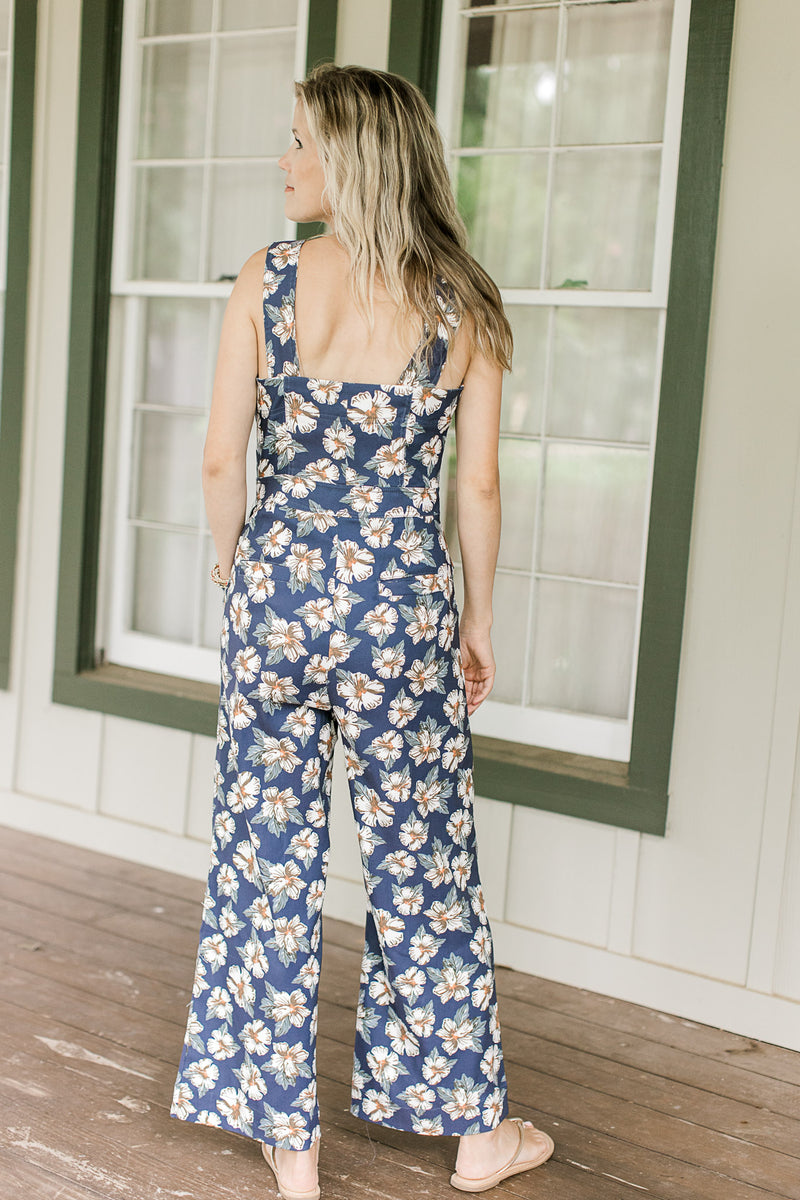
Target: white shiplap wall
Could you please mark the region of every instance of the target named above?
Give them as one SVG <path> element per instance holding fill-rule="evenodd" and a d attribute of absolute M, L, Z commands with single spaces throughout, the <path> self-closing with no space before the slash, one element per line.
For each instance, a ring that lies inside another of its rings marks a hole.
<path fill-rule="evenodd" d="M 800 773 L 797 766 L 800 713 L 800 412 L 795 395 L 795 282 L 800 272 L 792 203 L 800 181 L 798 141 L 786 137 L 786 115 L 798 110 L 800 91 L 793 48 L 800 37 L 800 8 L 791 0 L 738 0 L 737 7 L 707 377 L 666 838 L 659 838 L 484 799 L 476 802 L 480 860 L 499 962 L 800 1050 Z M 66 381 L 79 29 L 79 12 L 72 0 L 40 0 L 34 189 L 21 520 L 11 689 L 0 695 L 0 822 L 201 877 L 207 867 L 213 739 L 51 703 Z M 364 896 L 343 763 L 337 756 L 327 913 L 362 921 Z M 388 0 L 340 0 L 338 61 L 385 65 L 388 36 Z"/>

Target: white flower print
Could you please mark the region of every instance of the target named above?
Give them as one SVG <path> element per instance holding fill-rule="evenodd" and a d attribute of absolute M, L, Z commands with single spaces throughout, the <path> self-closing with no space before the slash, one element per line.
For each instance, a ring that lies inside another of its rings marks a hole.
<path fill-rule="evenodd" d="M 227 942 L 222 934 L 212 934 L 201 941 L 199 949 L 201 957 L 214 969 L 225 964 L 227 957 Z"/>
<path fill-rule="evenodd" d="M 377 825 L 387 827 L 391 825 L 394 819 L 394 807 L 389 801 L 384 799 L 373 789 L 357 784 L 354 806 L 365 824 L 373 827 Z"/>
<path fill-rule="evenodd" d="M 385 437 L 389 435 L 396 412 L 387 394 L 379 389 L 372 391 L 362 391 L 353 397 L 347 410 L 348 418 L 360 427 L 364 433 L 379 435 Z"/>
<path fill-rule="evenodd" d="M 211 1033 L 207 1041 L 207 1048 L 210 1055 L 214 1058 L 220 1060 L 224 1060 L 233 1057 L 237 1052 L 236 1044 L 233 1038 L 226 1028 L 220 1027 Z"/>
<path fill-rule="evenodd" d="M 243 641 L 250 625 L 252 615 L 249 609 L 249 599 L 244 593 L 235 593 L 231 599 L 229 611 L 231 624 L 234 634 Z"/>
<path fill-rule="evenodd" d="M 311 548 L 305 543 L 293 543 L 285 561 L 296 580 L 304 586 L 308 585 L 315 573 L 319 573 L 324 565 L 321 551 L 317 548 Z"/>
<path fill-rule="evenodd" d="M 336 573 L 337 577 L 347 583 L 365 580 L 371 573 L 375 559 L 373 554 L 369 549 L 350 539 L 345 539 L 337 541 L 336 550 Z"/>
<path fill-rule="evenodd" d="M 438 1051 L 433 1051 L 424 1058 L 422 1065 L 422 1072 L 425 1079 L 435 1085 L 441 1083 L 450 1073 L 455 1062 Z"/>
<path fill-rule="evenodd" d="M 252 1124 L 253 1114 L 247 1103 L 247 1099 L 242 1090 L 230 1087 L 221 1090 L 217 1104 L 220 1114 L 234 1127 L 242 1128 Z"/>
<path fill-rule="evenodd" d="M 369 1051 L 366 1057 L 367 1064 L 378 1083 L 385 1088 L 394 1083 L 401 1073 L 407 1073 L 396 1052 L 384 1046 L 376 1046 Z"/>
<path fill-rule="evenodd" d="M 204 1058 L 189 1065 L 185 1072 L 186 1078 L 201 1097 L 213 1087 L 219 1077 L 219 1068 L 210 1058 Z"/>
<path fill-rule="evenodd" d="M 246 584 L 249 600 L 257 604 L 262 603 L 268 598 L 274 595 L 275 589 L 275 584 L 272 578 L 272 567 L 269 563 L 258 561 L 250 561 L 245 563 L 243 577 Z"/>
<path fill-rule="evenodd" d="M 287 425 L 294 432 L 306 433 L 315 428 L 317 419 L 319 415 L 319 410 L 316 405 L 297 392 L 287 391 L 284 394 L 284 401 Z"/>
<path fill-rule="evenodd" d="M 433 1032 L 435 1021 L 432 1002 L 425 1006 L 418 1006 L 412 1009 L 408 1016 L 409 1027 L 416 1036 L 422 1038 L 429 1038 Z"/>
<path fill-rule="evenodd" d="M 398 1110 L 399 1106 L 390 1100 L 386 1094 L 371 1088 L 365 1095 L 362 1101 L 363 1112 L 372 1120 L 379 1122 L 391 1116 Z"/>
<path fill-rule="evenodd" d="M 256 776 L 249 770 L 238 774 L 227 795 L 226 800 L 228 806 L 232 812 L 240 812 L 254 807 L 258 802 L 260 790 L 260 783 Z"/>
<path fill-rule="evenodd" d="M 292 539 L 292 532 L 282 520 L 275 520 L 267 532 L 260 536 L 258 540 L 264 552 L 273 557 L 282 556 Z"/>
<path fill-rule="evenodd" d="M 183 1082 L 178 1082 L 175 1086 L 172 1101 L 171 1111 L 180 1118 L 185 1119 L 192 1113 L 196 1111 L 195 1106 L 191 1103 L 192 1095 L 191 1089 L 187 1083 Z"/>
<path fill-rule="evenodd" d="M 435 1092 L 423 1082 L 407 1086 L 398 1096 L 417 1114 L 423 1114 L 431 1108 L 436 1098 Z"/>
<path fill-rule="evenodd" d="M 252 683 L 256 678 L 261 666 L 261 658 L 252 646 L 248 646 L 237 652 L 233 660 L 233 668 L 236 679 L 241 683 Z"/>
<path fill-rule="evenodd" d="M 328 404 L 332 404 L 338 401 L 342 386 L 340 382 L 313 379 L 309 379 L 309 388 L 313 396 L 317 403 Z"/>
<path fill-rule="evenodd" d="M 400 944 L 404 938 L 405 924 L 401 916 L 392 914 L 382 908 L 377 908 L 372 910 L 375 923 L 382 945 L 393 946 Z"/>

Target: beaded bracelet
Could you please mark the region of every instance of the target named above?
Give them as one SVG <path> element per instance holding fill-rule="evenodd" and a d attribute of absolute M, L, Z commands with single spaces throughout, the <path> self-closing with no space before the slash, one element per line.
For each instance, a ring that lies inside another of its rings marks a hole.
<path fill-rule="evenodd" d="M 219 563 L 217 561 L 211 571 L 211 577 L 214 582 L 224 589 L 226 589 L 230 581 L 230 578 L 225 579 L 221 576 Z"/>

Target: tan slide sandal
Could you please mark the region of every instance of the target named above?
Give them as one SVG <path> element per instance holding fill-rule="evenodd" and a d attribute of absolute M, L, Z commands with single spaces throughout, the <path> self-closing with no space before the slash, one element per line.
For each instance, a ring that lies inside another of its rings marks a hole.
<path fill-rule="evenodd" d="M 301 1190 L 291 1189 L 283 1184 L 280 1177 L 274 1155 L 274 1145 L 262 1142 L 261 1144 L 263 1156 L 273 1172 L 280 1196 L 285 1200 L 319 1200 L 321 1194 L 319 1185 L 312 1189 Z M 319 1139 L 317 1139 L 317 1159 L 319 1154 Z"/>
<path fill-rule="evenodd" d="M 463 1177 L 455 1170 L 450 1178 L 451 1185 L 459 1190 L 470 1192 L 482 1192 L 496 1186 L 503 1180 L 513 1175 L 534 1168 L 548 1159 L 554 1151 L 554 1142 L 548 1134 L 535 1128 L 531 1122 L 524 1122 L 520 1117 L 508 1118 L 519 1127 L 519 1143 L 513 1156 L 506 1165 L 487 1176 L 478 1178 Z M 540 1144 L 534 1156 L 523 1159 L 519 1157 L 524 1146 L 526 1129 L 534 1129 L 540 1140 Z"/>

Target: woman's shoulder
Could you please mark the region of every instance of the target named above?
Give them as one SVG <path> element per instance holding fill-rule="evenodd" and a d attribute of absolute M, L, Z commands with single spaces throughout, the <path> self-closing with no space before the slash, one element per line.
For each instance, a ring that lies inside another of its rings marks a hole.
<path fill-rule="evenodd" d="M 289 264 L 296 265 L 300 251 L 304 243 L 304 239 L 290 239 L 282 238 L 269 243 L 254 251 L 245 261 L 240 270 L 239 275 L 252 275 L 270 268 L 280 270 L 285 269 Z"/>

